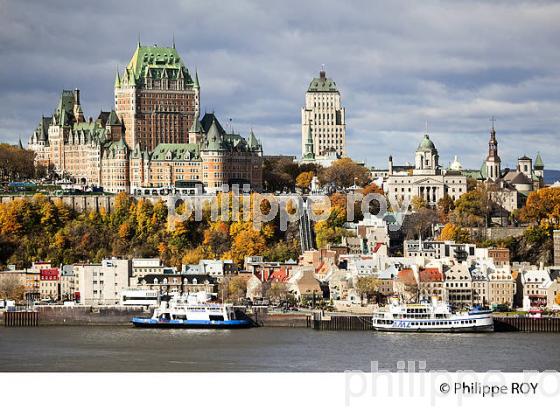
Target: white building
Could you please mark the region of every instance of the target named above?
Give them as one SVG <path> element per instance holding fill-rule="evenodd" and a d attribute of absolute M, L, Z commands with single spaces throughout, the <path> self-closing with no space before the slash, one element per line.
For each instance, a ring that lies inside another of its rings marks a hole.
<path fill-rule="evenodd" d="M 546 284 L 552 281 L 549 274 L 546 270 L 541 268 L 542 269 L 531 269 L 521 272 L 521 291 L 523 299 L 522 302 L 523 309 L 528 310 L 533 307 L 547 306 L 547 299 Z"/>
<path fill-rule="evenodd" d="M 99 264 L 78 264 L 74 265 L 75 285 L 79 293 L 79 303 L 83 305 L 109 305 L 118 304 L 121 299 L 121 292 L 129 287 L 129 279 L 132 272 L 130 260 L 116 259 L 105 259 Z"/>
<path fill-rule="evenodd" d="M 321 70 L 318 78 L 314 78 L 311 82 L 305 96 L 305 106 L 301 109 L 302 119 L 302 160 L 309 162 L 320 162 L 328 158 L 330 163 L 337 158 L 346 155 L 345 132 L 345 110 L 341 103 L 341 98 L 335 82 L 326 76 L 325 70 Z"/>
<path fill-rule="evenodd" d="M 383 187 L 392 202 L 403 203 L 409 202 L 415 197 L 423 198 L 429 206 L 435 206 L 440 199 L 447 195 L 454 200 L 458 199 L 463 193 L 467 192 L 467 177 L 462 175 L 461 171 L 443 170 L 439 164 L 439 155 L 434 143 L 430 140 L 429 135 L 425 134 L 416 151 L 414 167 L 394 166 L 392 156 L 390 156 L 386 182 Z"/>

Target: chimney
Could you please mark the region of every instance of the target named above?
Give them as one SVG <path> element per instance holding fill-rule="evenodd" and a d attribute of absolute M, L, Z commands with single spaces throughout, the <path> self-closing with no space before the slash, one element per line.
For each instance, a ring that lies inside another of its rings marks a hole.
<path fill-rule="evenodd" d="M 326 76 L 326 72 L 323 70 L 321 70 L 320 73 L 320 78 L 321 80 L 325 80 Z"/>
<path fill-rule="evenodd" d="M 75 88 L 74 93 L 75 105 L 80 105 L 80 92 L 78 88 Z"/>

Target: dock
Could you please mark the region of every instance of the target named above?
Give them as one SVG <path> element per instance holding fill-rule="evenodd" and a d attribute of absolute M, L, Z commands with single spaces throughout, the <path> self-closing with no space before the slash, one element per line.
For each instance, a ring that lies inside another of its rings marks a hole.
<path fill-rule="evenodd" d="M 3 314 L 5 327 L 34 327 L 39 325 L 39 313 L 36 311 L 8 311 Z"/>

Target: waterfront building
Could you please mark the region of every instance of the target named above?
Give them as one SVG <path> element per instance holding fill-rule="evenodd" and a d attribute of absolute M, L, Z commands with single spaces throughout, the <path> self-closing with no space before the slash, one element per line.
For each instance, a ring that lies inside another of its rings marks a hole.
<path fill-rule="evenodd" d="M 560 301 L 559 297 L 560 293 L 560 278 L 556 274 L 555 277 L 551 277 L 551 280 L 543 284 L 543 288 L 546 293 L 547 301 L 547 308 L 551 309 L 560 310 Z"/>
<path fill-rule="evenodd" d="M 216 259 L 201 259 L 198 264 L 182 265 L 182 273 L 188 275 L 208 275 L 217 279 L 220 283 L 225 276 L 237 274 L 238 270 L 233 260 L 228 259 L 224 260 Z"/>
<path fill-rule="evenodd" d="M 520 290 L 522 298 L 522 305 L 523 309 L 528 310 L 534 307 L 542 307 L 547 305 L 547 294 L 544 286 L 552 280 L 549 274 L 542 266 L 540 269 L 532 268 L 521 272 L 521 288 Z"/>
<path fill-rule="evenodd" d="M 61 293 L 60 285 L 61 287 L 60 272 L 58 268 L 50 268 L 46 269 L 40 269 L 40 295 L 41 299 L 49 299 L 53 301 L 59 301 Z"/>
<path fill-rule="evenodd" d="M 394 295 L 396 291 L 395 286 L 395 281 L 398 275 L 398 271 L 397 267 L 393 264 L 392 264 L 386 268 L 381 270 L 377 273 L 378 287 L 378 291 L 381 296 L 385 299 L 389 297 Z"/>
<path fill-rule="evenodd" d="M 323 293 L 319 281 L 315 278 L 313 267 L 309 266 L 296 268 L 287 283 L 288 287 L 288 291 L 294 295 L 299 301 L 317 299 L 322 299 Z"/>
<path fill-rule="evenodd" d="M 74 273 L 76 276 L 76 285 L 78 300 L 81 305 L 111 305 L 118 304 L 121 298 L 120 293 L 124 290 L 129 288 L 129 279 L 132 272 L 130 260 L 113 258 L 111 259 L 103 259 L 100 264 L 74 264 Z"/>
<path fill-rule="evenodd" d="M 444 267 L 444 281 L 447 298 L 448 303 L 460 308 L 472 306 L 473 300 L 472 278 L 466 263 L 456 263 Z"/>
<path fill-rule="evenodd" d="M 432 267 L 427 267 L 418 271 L 418 280 L 417 280 L 420 299 L 431 301 L 433 297 L 441 301 L 445 300 L 446 295 L 445 290 L 443 274 L 438 268 Z"/>
<path fill-rule="evenodd" d="M 483 306 L 487 306 L 489 303 L 489 295 L 490 291 L 489 280 L 489 267 L 485 264 L 479 264 L 475 265 L 471 265 L 469 269 L 472 281 L 472 301 L 473 305 Z"/>
<path fill-rule="evenodd" d="M 384 185 L 384 190 L 394 203 L 401 203 L 410 202 L 415 196 L 424 199 L 429 206 L 435 206 L 445 195 L 455 200 L 467 191 L 467 179 L 460 171 L 444 170 L 439 166 L 439 153 L 434 144 L 426 132 L 416 151 L 414 166 L 394 166 L 392 156 L 389 157 L 388 168 Z"/>
<path fill-rule="evenodd" d="M 346 134 L 345 109 L 342 105 L 340 93 L 334 81 L 326 76 L 326 72 L 322 69 L 317 77 L 312 79 L 305 96 L 305 104 L 301 111 L 301 130 L 302 162 L 310 162 L 319 163 L 324 166 L 328 166 L 337 159 L 346 155 Z"/>
<path fill-rule="evenodd" d="M 415 273 L 413 269 L 407 268 L 408 269 L 403 269 L 398 272 L 396 280 L 394 284 L 396 292 L 405 303 L 418 302 L 418 284 Z M 418 268 L 413 266 L 414 270 Z"/>
<path fill-rule="evenodd" d="M 499 305 L 505 305 L 509 307 L 513 307 L 514 298 L 516 291 L 516 283 L 512 274 L 510 264 L 506 265 L 496 265 L 488 269 L 488 302 L 490 306 Z"/>
<path fill-rule="evenodd" d="M 60 299 L 63 301 L 74 301 L 76 298 L 76 277 L 73 270 L 73 265 L 64 265 L 61 270 L 60 283 L 61 295 Z"/>
<path fill-rule="evenodd" d="M 176 273 L 156 274 L 148 274 L 138 277 L 138 288 L 157 291 L 161 294 L 167 295 L 173 293 L 195 293 L 201 291 L 208 293 L 214 293 L 216 290 L 216 278 L 209 275 L 199 274 L 195 274 L 187 275 L 181 272 Z"/>

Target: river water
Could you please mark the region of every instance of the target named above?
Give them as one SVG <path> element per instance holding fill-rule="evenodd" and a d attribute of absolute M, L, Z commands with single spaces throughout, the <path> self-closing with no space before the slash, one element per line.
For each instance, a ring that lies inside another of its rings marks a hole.
<path fill-rule="evenodd" d="M 373 361 L 379 369 L 397 371 L 398 361 L 414 361 L 416 366 L 423 361 L 427 370 L 519 371 L 528 370 L 560 370 L 560 334 L 518 333 L 451 334 L 407 334 L 352 331 L 317 331 L 309 329 L 283 328 L 263 328 L 228 330 L 183 330 L 136 329 L 124 326 L 52 326 L 31 328 L 0 328 L 0 371 L 164 371 L 203 372 L 314 372 L 356 370 L 370 371 Z"/>

